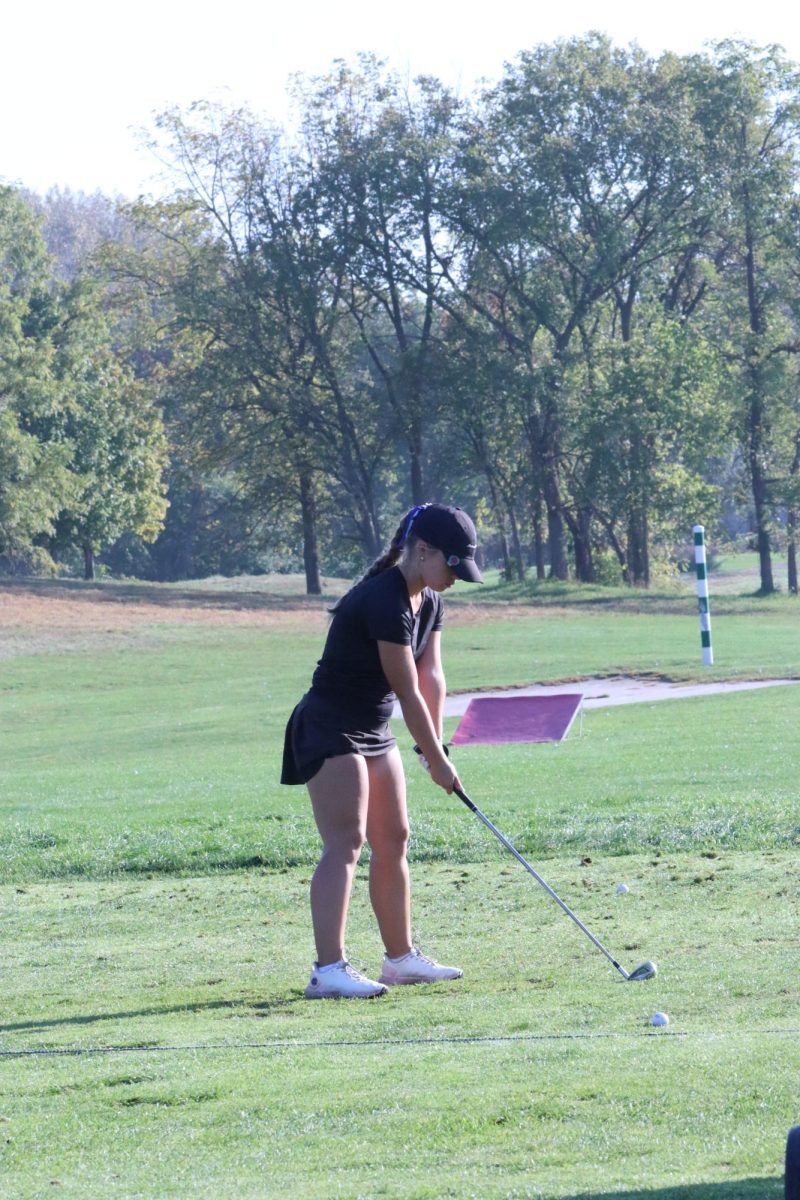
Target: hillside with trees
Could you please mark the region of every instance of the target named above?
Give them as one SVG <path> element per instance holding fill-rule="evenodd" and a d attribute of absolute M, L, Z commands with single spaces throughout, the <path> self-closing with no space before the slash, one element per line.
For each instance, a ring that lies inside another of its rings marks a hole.
<path fill-rule="evenodd" d="M 320 592 L 322 573 L 352 575 L 381 550 L 401 513 L 416 501 L 450 499 L 476 512 L 485 556 L 510 578 L 617 580 L 646 588 L 698 521 L 719 538 L 749 540 L 758 553 L 762 593 L 776 590 L 775 552 L 787 552 L 787 588 L 796 593 L 800 490 L 800 70 L 777 49 L 726 41 L 699 55 L 653 57 L 593 35 L 526 50 L 480 93 L 461 98 L 432 77 L 407 85 L 370 55 L 294 83 L 295 125 L 285 129 L 252 112 L 205 102 L 161 114 L 152 145 L 173 170 L 171 194 L 129 203 L 57 192 L 42 197 L 0 188 L 0 567 L 7 571 L 72 570 L 91 578 L 98 560 L 115 573 L 165 580 L 220 573 L 303 570 L 309 593 Z"/>

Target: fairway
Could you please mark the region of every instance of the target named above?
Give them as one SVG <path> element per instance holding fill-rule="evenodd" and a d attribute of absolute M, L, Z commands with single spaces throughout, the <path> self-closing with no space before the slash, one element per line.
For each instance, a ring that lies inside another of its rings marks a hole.
<path fill-rule="evenodd" d="M 372 1003 L 308 1003 L 302 997 L 312 953 L 306 893 L 318 846 L 303 790 L 277 785 L 281 728 L 319 653 L 325 605 L 256 590 L 96 588 L 14 587 L 0 591 L 3 624 L 0 698 L 3 876 L 0 1195 L 12 1197 L 247 1197 L 546 1198 L 631 1196 L 653 1200 L 780 1200 L 785 1135 L 800 1119 L 797 846 L 800 841 L 796 741 L 800 688 L 782 688 L 589 712 L 563 745 L 461 748 L 458 765 L 468 792 L 628 969 L 649 957 L 660 964 L 655 981 L 629 985 L 457 799 L 436 795 L 397 724 L 409 779 L 415 935 L 430 953 L 465 967 L 462 982 L 397 990 Z M 499 608 L 491 593 L 485 606 L 453 604 L 444 640 L 450 688 L 575 679 L 586 673 L 661 672 L 670 678 L 700 678 L 696 614 L 677 597 L 593 607 L 560 597 Z M 716 679 L 797 675 L 796 607 L 784 596 L 766 607 L 734 596 L 718 622 Z M 355 965 L 374 971 L 381 952 L 361 863 L 348 936 Z M 665 1030 L 649 1024 L 657 1009 L 671 1017 Z"/>
<path fill-rule="evenodd" d="M 800 1200 L 800 296 L 800 78 L 790 6 L 604 7 L 493 7 L 484 21 L 431 4 L 394 11 L 325 5 L 292 15 L 235 1 L 218 12 L 10 5 L 4 73 L 9 81 L 0 206 L 0 1200 Z M 125 139 L 152 161 L 143 187 L 125 181 Z"/>

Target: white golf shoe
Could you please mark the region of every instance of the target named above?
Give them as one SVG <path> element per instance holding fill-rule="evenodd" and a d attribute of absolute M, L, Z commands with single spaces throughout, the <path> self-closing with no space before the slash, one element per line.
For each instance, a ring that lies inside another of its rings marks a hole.
<path fill-rule="evenodd" d="M 393 959 L 384 954 L 382 973 L 379 982 L 390 986 L 436 982 L 461 978 L 463 974 L 462 968 L 441 965 L 414 947 L 410 952 L 398 959 Z"/>
<path fill-rule="evenodd" d="M 368 978 L 354 968 L 345 958 L 339 961 L 321 968 L 316 962 L 313 964 L 310 981 L 305 990 L 305 997 L 312 999 L 339 998 L 370 998 L 385 994 L 388 990 L 384 984 Z"/>

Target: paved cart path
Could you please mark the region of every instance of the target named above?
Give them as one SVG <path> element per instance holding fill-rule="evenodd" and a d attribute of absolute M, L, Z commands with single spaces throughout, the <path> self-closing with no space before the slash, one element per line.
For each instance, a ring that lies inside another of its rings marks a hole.
<path fill-rule="evenodd" d="M 544 685 L 449 695 L 445 703 L 445 716 L 460 716 L 465 712 L 470 700 L 476 697 L 537 696 L 570 693 L 583 693 L 583 708 L 606 707 L 615 705 L 656 701 L 770 687 L 799 685 L 800 679 L 791 679 L 697 683 L 673 683 L 657 680 L 622 677 L 593 678 L 557 685 Z M 398 707 L 395 715 L 401 715 Z"/>

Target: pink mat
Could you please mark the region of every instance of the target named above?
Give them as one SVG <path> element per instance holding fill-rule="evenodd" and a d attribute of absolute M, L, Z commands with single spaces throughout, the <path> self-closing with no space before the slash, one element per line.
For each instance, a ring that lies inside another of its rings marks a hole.
<path fill-rule="evenodd" d="M 518 742 L 541 742 L 562 740 L 569 729 L 582 701 L 582 692 L 536 696 L 483 697 L 472 699 L 451 740 L 454 745 L 475 744 L 498 744 Z"/>

